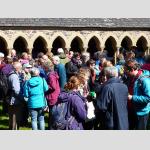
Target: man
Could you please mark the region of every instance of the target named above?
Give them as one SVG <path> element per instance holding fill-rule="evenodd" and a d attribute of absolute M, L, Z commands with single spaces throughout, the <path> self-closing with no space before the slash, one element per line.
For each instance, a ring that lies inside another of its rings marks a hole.
<path fill-rule="evenodd" d="M 146 70 L 142 70 L 139 68 L 139 64 L 134 60 L 128 60 L 125 65 L 125 71 L 128 77 L 129 77 L 134 80 L 133 83 L 132 90 L 133 92 L 128 95 L 128 99 L 131 100 L 132 103 L 135 109 L 137 122 L 135 122 L 135 129 L 141 130 L 145 130 L 146 129 L 149 116 L 150 108 L 150 72 Z"/>
<path fill-rule="evenodd" d="M 117 69 L 113 66 L 111 67 L 106 67 L 104 70 L 106 77 L 106 81 L 103 86 L 101 92 L 100 96 L 97 99 L 97 105 L 98 109 L 101 113 L 101 117 L 100 122 L 102 125 L 102 129 L 117 130 L 127 130 L 128 128 L 128 117 L 127 106 L 128 90 L 126 85 L 122 83 L 118 77 L 118 73 Z"/>
<path fill-rule="evenodd" d="M 64 52 L 65 51 L 61 48 L 58 48 L 57 53 L 58 51 L 58 55 L 60 59 L 60 63 L 64 64 L 65 65 L 68 61 L 69 63 L 69 59 Z"/>
<path fill-rule="evenodd" d="M 65 66 L 61 63 L 60 62 L 60 58 L 57 56 L 53 56 L 52 60 L 54 65 L 54 70 L 58 73 L 59 79 L 59 83 L 61 90 L 62 88 L 63 90 L 66 83 L 66 79 L 67 81 L 66 76 L 66 71 Z"/>
<path fill-rule="evenodd" d="M 8 79 L 9 89 L 9 94 L 8 103 L 9 107 L 8 105 L 9 121 L 9 129 L 11 130 L 15 130 L 19 129 L 20 118 L 21 106 L 21 98 L 20 94 L 21 90 L 20 92 L 21 88 L 20 85 L 19 74 L 22 68 L 22 66 L 20 62 L 16 62 L 13 64 L 14 70 L 15 71 L 10 72 Z"/>

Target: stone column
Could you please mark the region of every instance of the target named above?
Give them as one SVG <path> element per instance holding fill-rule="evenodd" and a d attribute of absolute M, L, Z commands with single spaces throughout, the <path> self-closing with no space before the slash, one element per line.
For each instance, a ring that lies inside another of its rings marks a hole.
<path fill-rule="evenodd" d="M 27 48 L 28 52 L 28 53 L 32 55 L 32 52 L 33 48 Z"/>
<path fill-rule="evenodd" d="M 87 52 L 88 47 L 84 47 L 82 52 Z"/>
<path fill-rule="evenodd" d="M 15 49 L 13 48 L 9 48 L 7 49 L 8 53 L 8 56 L 11 56 L 11 50 Z"/>

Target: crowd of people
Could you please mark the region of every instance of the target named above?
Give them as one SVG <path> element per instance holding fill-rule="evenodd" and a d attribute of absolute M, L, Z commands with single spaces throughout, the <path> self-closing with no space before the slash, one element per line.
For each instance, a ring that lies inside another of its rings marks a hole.
<path fill-rule="evenodd" d="M 0 97 L 3 101 L 3 113 L 9 115 L 9 130 L 17 130 L 22 125 L 27 125 L 30 117 L 31 119 L 31 125 L 33 130 L 45 130 L 45 112 L 49 113 L 48 126 L 48 130 L 146 130 L 148 123 L 150 107 L 150 55 L 145 56 L 143 51 L 127 50 L 129 51 L 121 50 L 119 51 L 117 57 L 117 62 L 115 65 L 113 59 L 107 57 L 107 50 L 95 52 L 91 58 L 90 53 L 86 52 L 80 53 L 71 51 L 67 52 L 60 48 L 57 49 L 57 55 L 53 55 L 52 53 L 46 54 L 39 52 L 36 58 L 32 58 L 32 55 L 25 52 L 22 53 L 21 56 L 17 56 L 16 52 L 13 48 L 9 56 L 6 56 L 0 51 Z"/>

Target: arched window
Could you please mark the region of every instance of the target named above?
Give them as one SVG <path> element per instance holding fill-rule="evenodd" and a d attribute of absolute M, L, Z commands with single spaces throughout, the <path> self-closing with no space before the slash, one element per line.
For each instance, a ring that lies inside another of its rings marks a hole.
<path fill-rule="evenodd" d="M 78 37 L 78 36 L 74 38 L 71 43 L 71 49 L 72 51 L 81 53 L 84 49 L 83 48 L 83 43 L 80 37 Z"/>
<path fill-rule="evenodd" d="M 38 53 L 43 52 L 45 55 L 47 53 L 48 49 L 47 48 L 47 44 L 44 38 L 40 36 L 35 40 L 35 41 L 33 45 L 32 56 L 34 58 L 36 58 L 38 54 Z"/>
<path fill-rule="evenodd" d="M 64 40 L 64 39 L 59 36 L 53 41 L 52 48 L 51 52 L 55 55 L 57 55 L 57 52 L 58 48 L 63 48 L 65 51 L 65 46 L 66 44 Z"/>
<path fill-rule="evenodd" d="M 16 51 L 17 55 L 19 55 L 20 56 L 22 52 L 28 52 L 28 48 L 27 50 L 28 45 L 26 40 L 24 40 L 26 39 L 22 37 L 18 37 L 15 41 L 13 45 L 13 47 Z"/>
<path fill-rule="evenodd" d="M 2 37 L 0 37 L 0 52 L 4 53 L 5 56 L 9 55 L 8 54 L 7 44 L 6 40 Z"/>
<path fill-rule="evenodd" d="M 94 53 L 100 50 L 100 42 L 98 38 L 94 36 L 94 37 L 91 38 L 88 43 L 88 47 L 87 52 L 89 52 L 92 58 L 94 54 Z"/>

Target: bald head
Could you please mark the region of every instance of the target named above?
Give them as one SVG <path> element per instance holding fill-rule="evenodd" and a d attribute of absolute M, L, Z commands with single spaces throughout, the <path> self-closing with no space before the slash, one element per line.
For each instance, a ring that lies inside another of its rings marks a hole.
<path fill-rule="evenodd" d="M 14 61 L 13 66 L 16 72 L 20 72 L 22 68 L 22 66 L 20 62 L 15 62 Z"/>

